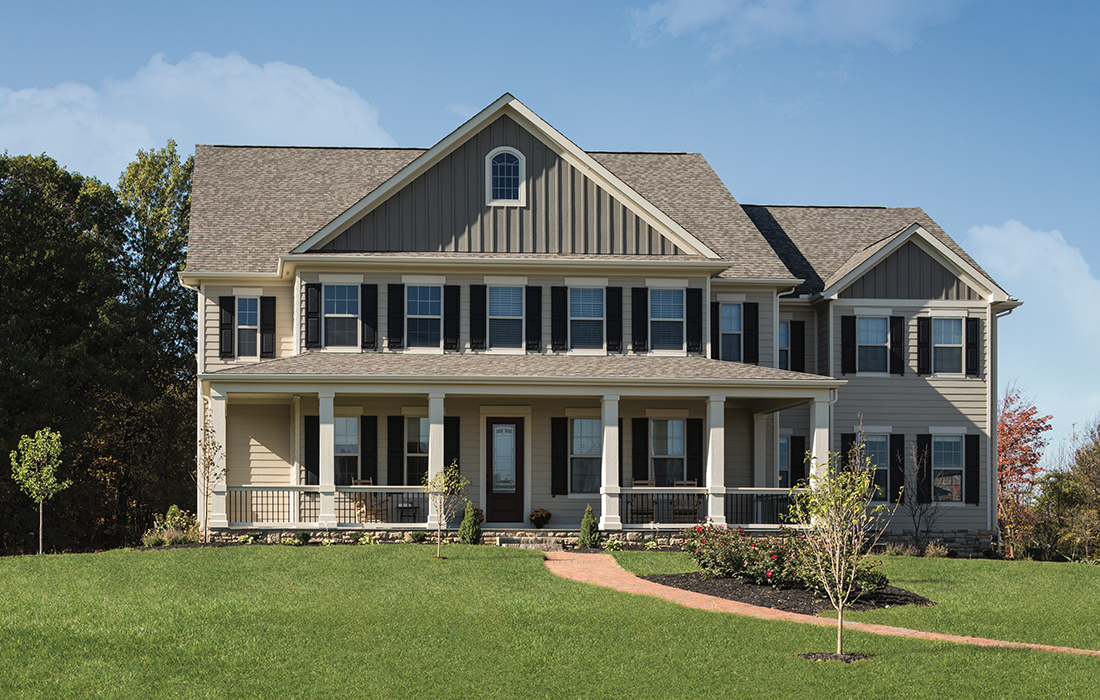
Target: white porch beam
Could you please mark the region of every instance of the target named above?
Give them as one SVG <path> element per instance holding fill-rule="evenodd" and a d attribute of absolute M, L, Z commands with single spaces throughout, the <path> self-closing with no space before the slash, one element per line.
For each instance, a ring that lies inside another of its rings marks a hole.
<path fill-rule="evenodd" d="M 434 479 L 444 468 L 444 393 L 431 393 L 428 398 L 429 439 L 428 452 L 428 480 Z M 434 529 L 439 525 L 440 516 L 435 503 L 429 502 L 429 509 L 427 526 L 429 530 Z M 409 484 L 414 487 L 418 485 Z"/>
<path fill-rule="evenodd" d="M 766 487 L 767 445 L 767 414 L 754 414 L 753 461 L 754 466 L 753 473 L 753 487 Z"/>
<path fill-rule="evenodd" d="M 227 445 L 226 447 L 227 398 L 226 394 L 212 387 L 210 391 L 210 416 L 214 439 L 218 449 L 215 454 L 215 470 L 223 474 L 222 478 L 213 486 L 209 528 L 223 528 L 228 527 L 228 522 L 226 508 L 226 485 L 228 476 L 226 460 Z"/>
<path fill-rule="evenodd" d="M 707 461 L 706 466 L 707 514 L 714 525 L 726 525 L 724 513 L 725 489 L 725 464 L 724 459 L 725 451 L 724 428 L 725 396 L 709 396 L 706 402 L 707 430 Z"/>
<path fill-rule="evenodd" d="M 323 528 L 335 528 L 337 523 L 335 511 L 335 461 L 334 450 L 335 446 L 334 425 L 334 390 L 318 392 L 319 406 L 319 470 L 320 502 L 319 525 Z"/>
<path fill-rule="evenodd" d="M 812 440 L 811 457 L 812 455 L 811 478 L 821 475 L 828 465 L 830 440 L 829 430 L 830 402 L 823 400 L 816 400 L 811 403 L 810 416 L 811 422 Z"/>
<path fill-rule="evenodd" d="M 622 525 L 619 510 L 620 489 L 619 484 L 619 424 L 618 395 L 604 395 L 601 400 L 602 434 L 601 485 L 601 512 L 599 526 L 601 530 L 622 530 Z"/>

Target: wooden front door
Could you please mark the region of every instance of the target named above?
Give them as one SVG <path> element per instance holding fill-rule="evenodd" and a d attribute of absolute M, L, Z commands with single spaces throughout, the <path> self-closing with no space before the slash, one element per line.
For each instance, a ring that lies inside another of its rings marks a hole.
<path fill-rule="evenodd" d="M 488 418 L 487 423 L 487 440 L 486 481 L 487 487 L 486 520 L 490 522 L 502 523 L 521 522 L 525 520 L 523 510 L 524 443 L 522 418 Z"/>

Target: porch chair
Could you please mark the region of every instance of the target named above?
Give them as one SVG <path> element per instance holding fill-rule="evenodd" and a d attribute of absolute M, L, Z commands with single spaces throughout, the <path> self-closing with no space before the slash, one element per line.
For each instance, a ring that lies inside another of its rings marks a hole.
<path fill-rule="evenodd" d="M 678 493 L 671 496 L 672 523 L 692 523 L 698 520 L 698 511 L 701 498 L 700 494 L 688 493 Z M 674 487 L 697 487 L 697 479 L 679 480 L 674 482 Z"/>
<path fill-rule="evenodd" d="M 358 522 L 365 523 L 387 522 L 388 496 L 378 493 L 367 493 L 359 492 L 354 494 L 356 515 Z M 373 486 L 373 477 L 363 479 L 352 479 L 352 486 Z"/>
<path fill-rule="evenodd" d="M 656 521 L 656 496 L 652 494 L 637 494 L 631 494 L 627 502 L 628 522 L 632 524 L 637 523 L 646 523 Z M 632 487 L 654 487 L 654 480 L 633 480 Z"/>

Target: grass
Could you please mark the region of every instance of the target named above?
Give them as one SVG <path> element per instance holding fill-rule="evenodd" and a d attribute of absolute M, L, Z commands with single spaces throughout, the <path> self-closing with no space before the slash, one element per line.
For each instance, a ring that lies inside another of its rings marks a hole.
<path fill-rule="evenodd" d="M 1100 650 L 1100 567 L 1068 563 L 998 561 L 975 559 L 930 559 L 915 557 L 877 557 L 892 584 L 912 591 L 936 601 L 938 605 L 930 607 L 905 606 L 893 609 L 846 613 L 847 619 L 916 629 L 997 639 Z M 677 552 L 621 552 L 614 554 L 620 565 L 638 575 L 679 573 L 699 570 L 686 554 Z"/>
<path fill-rule="evenodd" d="M 1035 651 L 990 649 L 852 634 L 847 649 L 875 656 L 852 666 L 811 663 L 792 656 L 798 652 L 832 650 L 832 630 L 704 612 L 553 577 L 535 551 L 449 545 L 444 562 L 432 559 L 433 547 L 399 546 L 294 548 L 267 546 L 0 558 L 0 697 L 228 697 L 503 698 L 690 698 L 763 694 L 785 698 L 1053 697 L 1085 697 L 1100 684 L 1099 660 Z M 654 566 L 670 568 L 671 557 Z"/>

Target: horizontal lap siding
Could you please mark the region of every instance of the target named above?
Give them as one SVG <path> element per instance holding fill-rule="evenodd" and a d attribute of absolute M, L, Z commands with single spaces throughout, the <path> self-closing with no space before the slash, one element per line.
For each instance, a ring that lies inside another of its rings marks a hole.
<path fill-rule="evenodd" d="M 750 411 L 737 408 L 726 408 L 725 413 L 725 487 L 752 487 L 754 475 L 753 452 L 754 430 L 753 417 Z"/>
<path fill-rule="evenodd" d="M 248 364 L 250 362 L 219 358 L 219 296 L 233 296 L 233 286 L 204 286 L 204 326 L 200 329 L 205 366 L 212 371 L 228 367 Z M 263 286 L 261 296 L 273 296 L 276 300 L 276 357 L 288 357 L 293 355 L 293 305 L 294 289 L 292 285 L 280 285 L 278 286 Z M 236 339 L 234 335 L 234 344 L 236 350 Z M 237 285 L 253 287 L 252 285 Z"/>
<path fill-rule="evenodd" d="M 293 483 L 292 426 L 291 409 L 289 404 L 239 404 L 230 402 L 226 418 L 226 441 L 227 483 L 232 484 L 286 485 Z"/>
<path fill-rule="evenodd" d="M 780 320 L 799 321 L 804 323 L 805 333 L 803 346 L 805 362 L 805 372 L 814 375 L 817 371 L 817 357 L 818 339 L 815 334 L 816 322 L 816 313 L 808 307 L 803 306 L 795 307 L 785 307 L 780 305 Z"/>

